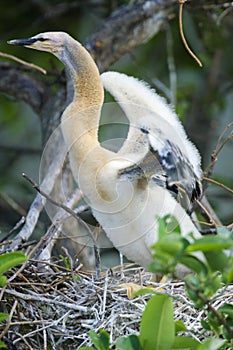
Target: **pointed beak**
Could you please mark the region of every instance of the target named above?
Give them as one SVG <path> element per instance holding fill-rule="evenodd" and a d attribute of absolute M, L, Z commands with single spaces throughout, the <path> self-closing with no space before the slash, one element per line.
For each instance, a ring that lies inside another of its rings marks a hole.
<path fill-rule="evenodd" d="M 26 38 L 24 39 L 17 39 L 8 41 L 9 44 L 21 46 L 30 46 L 38 40 L 39 39 L 33 38 Z"/>

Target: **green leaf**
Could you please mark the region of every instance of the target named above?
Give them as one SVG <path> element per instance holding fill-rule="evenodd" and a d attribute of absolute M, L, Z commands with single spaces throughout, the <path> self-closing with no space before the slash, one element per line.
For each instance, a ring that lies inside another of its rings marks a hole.
<path fill-rule="evenodd" d="M 200 342 L 190 337 L 186 336 L 176 336 L 174 342 L 172 346 L 172 350 L 197 350 L 199 345 L 200 345 Z"/>
<path fill-rule="evenodd" d="M 178 220 L 172 215 L 167 215 L 164 217 L 167 227 L 167 233 L 175 232 L 180 234 L 181 236 L 181 230 Z"/>
<path fill-rule="evenodd" d="M 191 270 L 197 273 L 201 273 L 207 276 L 208 270 L 205 264 L 200 260 L 196 257 L 192 255 L 188 254 L 184 254 L 178 261 L 187 267 Z"/>
<path fill-rule="evenodd" d="M 229 328 L 229 331 L 224 325 L 221 330 L 222 330 L 221 334 L 223 335 L 223 338 L 228 340 L 231 341 L 232 346 L 233 344 L 232 332 L 233 328 L 233 322 L 232 318 L 228 317 L 226 317 L 225 321 Z"/>
<path fill-rule="evenodd" d="M 2 275 L 2 274 L 15 266 L 24 262 L 28 259 L 27 258 L 24 253 L 20 252 L 9 252 L 11 253 L 7 253 L 0 255 L 0 275 Z"/>
<path fill-rule="evenodd" d="M 207 323 L 209 322 L 204 321 L 206 320 L 201 319 L 201 324 L 203 328 L 207 330 L 211 330 L 211 328 L 209 324 Z"/>
<path fill-rule="evenodd" d="M 198 276 L 189 274 L 190 275 L 185 276 L 185 278 L 184 279 L 188 287 L 190 286 L 196 289 L 199 289 L 201 284 L 200 279 Z"/>
<path fill-rule="evenodd" d="M 227 269 L 226 270 L 224 273 L 224 280 L 226 284 L 231 284 L 229 283 L 233 282 L 233 267 L 228 266 L 230 267 Z M 230 265 L 230 261 L 229 259 L 229 263 Z"/>
<path fill-rule="evenodd" d="M 225 237 L 220 237 L 216 235 L 207 235 L 199 239 L 195 240 L 195 242 L 188 246 L 187 249 L 188 252 L 198 251 L 200 250 L 204 252 L 208 252 L 209 251 L 226 249 L 230 248 L 232 245 L 232 241 L 229 237 L 229 239 L 223 238 Z"/>
<path fill-rule="evenodd" d="M 69 258 L 62 255 L 59 255 L 59 257 L 62 261 L 64 264 L 66 269 L 70 270 L 71 268 L 71 263 Z"/>
<path fill-rule="evenodd" d="M 0 312 L 0 322 L 1 322 L 7 319 L 9 316 L 8 314 Z"/>
<path fill-rule="evenodd" d="M 225 304 L 218 308 L 218 312 L 219 312 L 229 315 L 233 320 L 233 305 L 231 304 L 225 303 Z"/>
<path fill-rule="evenodd" d="M 178 320 L 176 321 L 175 322 L 175 334 L 179 334 L 177 333 L 187 331 L 187 329 L 184 323 L 182 322 L 184 321 Z"/>
<path fill-rule="evenodd" d="M 156 250 L 159 249 L 159 250 L 168 254 L 172 256 L 175 256 L 180 253 L 184 250 L 185 243 L 188 242 L 184 239 L 182 239 L 178 233 L 172 233 L 160 239 L 154 246 Z"/>
<path fill-rule="evenodd" d="M 165 268 L 164 265 L 159 262 L 154 260 L 155 261 L 152 261 L 149 265 L 148 270 L 151 272 L 155 272 L 165 274 L 169 273 L 167 272 L 167 268 L 165 272 Z"/>
<path fill-rule="evenodd" d="M 226 342 L 226 340 L 224 340 L 217 338 L 209 338 L 203 343 L 198 346 L 197 350 L 216 350 L 221 349 L 221 348 Z"/>
<path fill-rule="evenodd" d="M 0 276 L 0 287 L 4 287 L 7 283 L 7 279 L 6 276 Z"/>
<path fill-rule="evenodd" d="M 82 282 L 82 278 L 78 275 L 74 275 L 76 276 L 74 277 L 76 281 L 81 282 Z"/>
<path fill-rule="evenodd" d="M 140 345 L 139 337 L 136 335 L 131 335 L 127 337 L 119 337 L 116 341 L 116 349 L 119 350 L 140 350 L 142 349 Z"/>
<path fill-rule="evenodd" d="M 0 348 L 7 348 L 7 345 L 3 342 L 0 340 Z"/>
<path fill-rule="evenodd" d="M 166 229 L 166 221 L 164 217 L 163 218 L 157 217 L 158 229 L 158 236 L 159 240 L 167 234 Z"/>
<path fill-rule="evenodd" d="M 149 288 L 142 288 L 137 291 L 133 293 L 133 296 L 134 298 L 138 296 L 143 296 L 149 294 L 157 294 L 159 293 L 154 290 L 155 289 Z"/>
<path fill-rule="evenodd" d="M 204 254 L 209 265 L 212 271 L 218 271 L 223 272 L 228 264 L 229 260 L 225 253 L 221 251 L 206 251 Z"/>
<path fill-rule="evenodd" d="M 175 332 L 175 327 L 173 317 L 173 307 L 172 298 L 167 295 L 154 295 L 148 302 L 144 312 L 142 316 L 140 328 L 140 342 L 143 349 L 150 350 L 169 350 L 174 342 Z"/>
<path fill-rule="evenodd" d="M 187 293 L 190 299 L 194 302 L 196 307 L 198 307 L 198 308 L 203 306 L 203 301 L 200 300 L 197 294 L 197 290 L 200 290 L 200 286 L 201 284 L 200 280 L 197 276 L 189 274 L 190 275 L 185 276 L 184 280 Z"/>
<path fill-rule="evenodd" d="M 221 288 L 223 285 L 222 281 L 222 277 L 220 273 L 218 272 L 213 272 L 208 284 L 206 286 L 205 291 L 202 292 L 206 295 L 206 296 L 211 297 L 215 294 L 217 290 Z"/>
<path fill-rule="evenodd" d="M 215 314 L 211 311 L 207 313 L 208 317 L 208 321 L 210 326 L 213 331 L 214 329 L 214 331 L 218 336 L 221 332 L 221 327 L 218 319 Z"/>
<path fill-rule="evenodd" d="M 87 346 L 86 346 L 79 348 L 79 350 L 95 350 L 95 348 Z"/>
<path fill-rule="evenodd" d="M 172 232 L 175 232 L 181 234 L 181 229 L 179 224 L 177 220 L 174 216 L 170 215 L 165 215 L 165 216 L 161 218 L 159 217 L 157 218 L 158 226 L 158 233 L 159 239 L 160 239 L 168 234 Z"/>
<path fill-rule="evenodd" d="M 95 331 L 91 330 L 88 332 L 92 342 L 98 350 L 108 350 L 110 345 L 110 337 L 108 333 L 104 330 L 100 329 L 99 336 Z"/>

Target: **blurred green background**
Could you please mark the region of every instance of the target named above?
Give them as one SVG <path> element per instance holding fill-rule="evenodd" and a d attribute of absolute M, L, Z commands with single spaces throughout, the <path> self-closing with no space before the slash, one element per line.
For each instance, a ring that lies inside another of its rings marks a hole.
<path fill-rule="evenodd" d="M 214 146 L 220 133 L 233 119 L 233 10 L 214 6 L 205 9 L 186 6 L 184 13 L 184 30 L 188 41 L 203 63 L 203 69 L 199 67 L 189 55 L 182 44 L 179 32 L 177 13 L 169 22 L 165 21 L 163 28 L 154 38 L 124 56 L 110 68 L 145 80 L 170 102 L 175 102 L 175 108 L 185 126 L 189 136 L 200 150 L 203 160 L 203 169 L 209 164 Z M 12 47 L 6 43 L 9 39 L 29 37 L 40 32 L 57 30 L 66 31 L 83 43 L 87 41 L 89 36 L 97 30 L 114 9 L 129 2 L 115 0 L 103 1 L 21 0 L 1 0 L 0 5 L 0 51 L 15 55 L 49 70 L 63 70 L 62 65 L 51 55 L 19 47 Z M 35 191 L 31 187 L 21 176 L 23 171 L 38 182 L 41 148 L 41 132 L 39 119 L 29 106 L 2 92 L 0 96 L 0 235 L 5 235 L 28 209 L 35 195 Z M 214 185 L 209 185 L 207 196 L 224 224 L 230 224 L 233 220 L 232 194 Z M 218 157 L 218 161 L 214 169 L 213 178 L 232 188 L 233 184 L 233 140 L 226 144 Z M 0 63 L 8 61 L 0 56 Z"/>

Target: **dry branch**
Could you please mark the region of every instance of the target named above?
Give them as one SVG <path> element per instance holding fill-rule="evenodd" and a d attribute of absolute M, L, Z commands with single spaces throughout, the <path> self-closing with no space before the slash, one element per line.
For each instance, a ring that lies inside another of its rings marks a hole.
<path fill-rule="evenodd" d="M 79 222 L 83 225 L 92 242 L 94 248 L 96 265 L 96 275 L 97 279 L 99 278 L 100 274 L 100 259 L 99 250 L 96 243 L 96 238 L 95 240 L 94 234 L 88 224 L 83 220 L 81 218 L 78 213 L 66 205 L 62 203 L 59 203 L 53 199 L 46 193 L 29 177 L 25 174 L 23 174 L 23 178 L 24 176 L 32 185 L 45 199 L 53 204 L 63 210 L 68 214 L 73 217 Z M 78 198 L 75 194 L 70 200 L 68 198 L 68 203 L 70 204 Z M 81 194 L 80 196 L 80 191 L 78 191 L 78 197 L 79 201 L 81 200 L 82 196 Z M 64 221 L 64 216 L 63 219 Z"/>
<path fill-rule="evenodd" d="M 30 76 L 22 72 L 20 68 L 18 68 L 14 65 L 3 62 L 4 63 L 0 63 L 0 92 L 4 93 L 17 99 L 25 102 L 33 108 L 36 113 L 40 113 L 43 104 L 45 101 L 46 92 L 49 96 L 49 91 L 45 83 L 40 80 Z"/>
<path fill-rule="evenodd" d="M 183 42 L 185 47 L 188 52 L 194 59 L 198 64 L 201 68 L 203 66 L 201 62 L 198 58 L 193 52 L 190 48 L 186 40 L 183 30 L 183 18 L 182 20 L 183 12 L 183 7 L 184 3 L 188 0 L 179 0 L 179 5 L 180 3 L 179 10 L 179 25 L 181 38 Z"/>
<path fill-rule="evenodd" d="M 46 199 L 39 194 L 38 193 L 31 205 L 28 213 L 26 219 L 24 226 L 15 238 L 11 247 L 12 250 L 17 250 L 19 245 L 24 241 L 28 240 L 33 232 L 38 220 L 40 214 L 45 204 Z M 44 179 L 41 184 L 41 189 L 49 194 L 52 190 L 57 177 L 60 173 L 64 160 L 64 156 L 63 152 L 59 152 L 52 162 Z"/>
<path fill-rule="evenodd" d="M 47 74 L 47 71 L 44 69 L 34 64 L 30 63 L 18 58 L 18 57 L 8 54 L 1 52 L 0 53 L 0 57 L 1 57 L 12 60 L 32 70 L 36 70 L 43 74 Z"/>
<path fill-rule="evenodd" d="M 168 0 L 152 1 L 147 1 L 136 3 L 131 3 L 121 7 L 114 12 L 109 18 L 105 20 L 103 25 L 87 41 L 86 46 L 95 60 L 101 72 L 105 71 L 112 64 L 117 61 L 120 57 L 136 47 L 147 41 L 159 32 L 164 21 L 168 19 L 169 14 L 177 2 L 176 0 Z"/>

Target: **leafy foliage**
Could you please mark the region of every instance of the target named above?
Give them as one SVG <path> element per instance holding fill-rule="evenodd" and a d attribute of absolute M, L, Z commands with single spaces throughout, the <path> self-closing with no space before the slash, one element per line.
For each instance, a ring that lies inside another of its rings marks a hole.
<path fill-rule="evenodd" d="M 159 240 L 152 248 L 154 260 L 150 267 L 151 271 L 166 274 L 175 274 L 178 264 L 182 264 L 196 274 L 188 274 L 185 278 L 185 284 L 187 293 L 197 309 L 201 308 L 203 311 L 202 327 L 207 330 L 212 331 L 214 336 L 206 339 L 202 344 L 190 336 L 183 336 L 179 334 L 187 330 L 185 324 L 181 321 L 174 321 L 173 305 L 172 298 L 165 294 L 157 294 L 151 290 L 146 291 L 143 289 L 135 293 L 137 296 L 146 292 L 155 294 L 148 302 L 142 316 L 139 335 L 134 334 L 124 337 L 120 337 L 116 340 L 115 347 L 110 347 L 109 335 L 105 330 L 100 330 L 99 336 L 94 330 L 89 332 L 92 342 L 95 347 L 82 347 L 81 350 L 90 349 L 107 350 L 111 349 L 124 350 L 176 350 L 174 349 L 204 350 L 223 349 L 223 346 L 232 346 L 233 330 L 233 306 L 226 303 L 221 306 L 218 310 L 213 307 L 212 301 L 216 292 L 222 287 L 232 281 L 232 276 L 233 262 L 232 257 L 228 257 L 223 249 L 231 250 L 233 245 L 232 240 L 232 233 L 225 229 L 219 229 L 216 236 L 208 236 L 197 239 L 190 233 L 189 237 L 185 238 L 181 236 L 181 230 L 175 218 L 169 215 L 158 220 L 159 224 Z M 199 253 L 198 257 L 192 254 L 197 252 Z"/>
<path fill-rule="evenodd" d="M 96 347 L 82 347 L 81 350 L 93 349 L 102 350 L 108 350 L 112 349 L 121 350 L 174 350 L 176 349 L 183 350 L 187 349 L 192 350 L 205 350 L 220 349 L 226 342 L 226 340 L 212 338 L 208 339 L 202 344 L 193 338 L 186 336 L 181 336 L 177 335 L 177 329 L 173 314 L 173 307 L 172 298 L 167 295 L 154 295 L 149 301 L 142 316 L 140 330 L 140 335 L 130 335 L 126 337 L 119 337 L 116 341 L 115 348 L 110 348 L 109 335 L 106 331 L 100 330 L 99 336 L 95 331 L 88 331 L 93 344 Z M 184 331 L 186 328 L 183 324 L 180 330 Z"/>
<path fill-rule="evenodd" d="M 0 287 L 4 287 L 7 283 L 7 278 L 3 274 L 12 268 L 26 261 L 28 259 L 27 258 L 24 253 L 20 252 L 9 252 L 11 253 L 7 253 L 0 255 Z M 0 312 L 0 322 L 2 322 L 6 320 L 9 316 L 8 314 Z M 6 348 L 6 347 L 5 343 L 0 340 L 0 348 Z"/>
<path fill-rule="evenodd" d="M 11 253 L 7 253 L 0 255 L 0 287 L 4 287 L 7 282 L 7 280 L 5 276 L 3 276 L 3 274 L 12 268 L 26 261 L 27 259 L 27 258 L 24 253 L 20 252 L 9 252 Z"/>
<path fill-rule="evenodd" d="M 169 233 L 168 226 L 175 219 L 169 216 L 159 220 L 160 230 L 160 240 L 152 247 L 153 251 L 154 261 L 150 267 L 152 271 L 158 271 L 162 273 L 175 273 L 178 261 L 191 270 L 189 271 L 197 274 L 189 274 L 184 278 L 187 293 L 189 297 L 193 302 L 196 308 L 200 308 L 206 310 L 204 314 L 206 318 L 202 323 L 203 328 L 213 331 L 216 336 L 220 336 L 229 342 L 233 335 L 232 323 L 233 325 L 232 305 L 225 304 L 217 310 L 212 305 L 212 301 L 216 292 L 225 285 L 230 283 L 233 279 L 233 257 L 229 254 L 233 247 L 232 234 L 229 230 L 222 228 L 217 229 L 217 235 L 209 235 L 196 239 L 190 234 L 188 238 L 183 238 L 180 233 L 179 225 L 172 233 Z M 192 254 L 198 252 L 198 257 Z M 228 257 L 224 249 L 228 251 Z"/>

